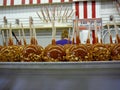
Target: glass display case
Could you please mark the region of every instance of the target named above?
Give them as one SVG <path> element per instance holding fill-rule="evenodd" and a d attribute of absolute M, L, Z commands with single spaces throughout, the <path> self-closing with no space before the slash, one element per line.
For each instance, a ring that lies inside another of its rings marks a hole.
<path fill-rule="evenodd" d="M 120 62 L 118 61 L 104 61 L 98 62 L 94 61 L 96 62 L 19 62 L 1 62 L 0 65 L 0 89 L 3 90 L 26 90 L 34 90 L 32 89 L 39 90 L 46 90 L 50 89 L 55 90 L 74 90 L 72 89 L 79 90 L 79 89 L 86 90 L 91 90 L 95 89 L 100 90 L 119 90 L 120 86 L 119 87 L 120 81 Z"/>
<path fill-rule="evenodd" d="M 116 23 L 119 27 L 120 22 L 119 7 L 119 1 L 117 0 L 113 1 L 113 0 L 61 0 L 1 0 L 0 3 L 0 41 L 4 41 L 4 39 L 8 42 L 8 35 L 7 34 L 9 30 L 13 30 L 13 31 L 18 38 L 20 40 L 18 31 L 24 29 L 27 43 L 31 42 L 30 41 L 30 17 L 32 17 L 33 21 L 33 25 L 36 32 L 38 43 L 40 45 L 44 47 L 45 47 L 50 44 L 51 44 L 52 34 L 52 28 L 51 19 L 56 21 L 55 22 L 55 26 L 57 29 L 56 40 L 60 40 L 60 36 L 61 30 L 66 29 L 70 31 L 70 36 L 72 40 L 73 29 L 74 31 L 73 24 L 74 22 L 76 17 L 78 17 L 78 20 L 82 20 L 80 24 L 80 30 L 83 29 L 88 29 L 88 24 L 84 23 L 84 20 L 95 20 L 97 19 L 101 21 L 98 21 L 101 31 L 97 33 L 99 38 L 103 37 L 102 38 L 104 44 L 109 43 L 109 33 L 106 27 L 104 31 L 103 29 L 107 26 L 107 24 L 109 21 L 109 16 L 112 15 L 115 17 Z M 0 62 L 0 90 L 119 90 L 120 88 L 120 60 L 111 60 L 99 61 L 95 60 L 87 61 L 71 62 L 67 61 L 59 62 L 21 62 L 22 60 L 19 62 Z M 88 32 L 83 33 L 85 32 L 80 31 L 81 35 L 81 39 L 83 39 L 83 41 L 81 45 L 86 43 L 86 40 Z M 116 36 L 115 30 L 111 29 L 111 33 L 113 37 L 113 42 L 115 42 L 115 34 Z M 3 40 L 2 38 L 2 31 L 4 31 L 4 35 L 3 36 L 5 36 Z M 3 45 L 5 43 L 0 42 L 0 45 Z M 87 27 L 81 27 L 83 25 L 87 25 Z M 21 23 L 23 24 L 23 28 L 21 27 Z M 93 30 L 94 28 L 94 24 L 92 28 Z M 15 46 L 17 46 L 15 42 L 14 40 Z M 92 36 L 91 32 L 90 35 Z M 95 36 L 95 31 L 94 34 Z M 118 50 L 119 52 L 119 47 Z"/>

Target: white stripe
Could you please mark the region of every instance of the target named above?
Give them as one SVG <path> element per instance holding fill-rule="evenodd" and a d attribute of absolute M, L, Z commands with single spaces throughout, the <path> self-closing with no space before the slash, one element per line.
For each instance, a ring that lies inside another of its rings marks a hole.
<path fill-rule="evenodd" d="M 11 0 L 7 0 L 7 5 L 10 5 Z"/>
<path fill-rule="evenodd" d="M 44 0 L 44 3 L 49 3 L 49 0 Z"/>
<path fill-rule="evenodd" d="M 41 0 L 40 3 L 43 4 L 44 2 L 44 0 Z"/>
<path fill-rule="evenodd" d="M 29 0 L 25 0 L 25 4 L 29 4 Z"/>
<path fill-rule="evenodd" d="M 53 3 L 60 3 L 62 1 L 60 0 L 53 0 Z"/>
<path fill-rule="evenodd" d="M 21 5 L 21 0 L 14 0 L 14 5 Z"/>
<path fill-rule="evenodd" d="M 80 1 L 78 0 L 73 0 L 73 2 L 78 1 Z M 85 1 L 86 0 L 79 0 L 81 1 Z"/>
<path fill-rule="evenodd" d="M 75 10 L 75 3 L 72 4 L 72 9 Z M 75 15 L 74 13 L 73 19 L 75 19 Z"/>
<path fill-rule="evenodd" d="M 79 19 L 84 19 L 84 13 L 83 2 L 79 2 Z"/>
<path fill-rule="evenodd" d="M 100 11 L 101 3 L 96 1 L 96 18 L 100 18 Z M 114 11 L 113 10 L 113 12 L 114 12 Z"/>
<path fill-rule="evenodd" d="M 87 1 L 87 18 L 92 18 L 92 4 L 90 0 L 88 3 Z"/>
<path fill-rule="evenodd" d="M 3 0 L 0 0 L 0 6 L 3 6 Z"/>
<path fill-rule="evenodd" d="M 0 0 L 0 6 L 3 6 L 3 0 Z"/>
<path fill-rule="evenodd" d="M 64 2 L 69 2 L 69 0 L 64 0 Z"/>
<path fill-rule="evenodd" d="M 33 0 L 33 4 L 37 4 L 37 0 Z"/>

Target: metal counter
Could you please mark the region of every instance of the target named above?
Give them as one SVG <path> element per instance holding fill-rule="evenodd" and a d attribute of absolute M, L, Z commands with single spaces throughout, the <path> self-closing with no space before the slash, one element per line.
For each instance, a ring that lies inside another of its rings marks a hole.
<path fill-rule="evenodd" d="M 94 61 L 90 61 L 88 62 L 0 62 L 0 90 L 119 90 L 120 88 L 120 61 L 98 61 L 100 62 Z"/>

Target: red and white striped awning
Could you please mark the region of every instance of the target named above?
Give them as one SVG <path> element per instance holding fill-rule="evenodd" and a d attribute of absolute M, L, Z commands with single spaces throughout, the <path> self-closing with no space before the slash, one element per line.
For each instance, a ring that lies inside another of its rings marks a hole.
<path fill-rule="evenodd" d="M 83 1 L 81 0 L 81 2 L 78 0 L 0 0 L 0 6 L 7 6 L 22 5 L 26 5 L 39 4 L 43 4 L 52 3 L 50 4 L 55 3 L 60 3 L 69 2 L 73 2 L 73 8 L 76 12 L 75 16 L 77 16 L 80 18 L 78 19 L 93 18 L 100 18 L 100 3 L 96 1 Z"/>
<path fill-rule="evenodd" d="M 73 8 L 76 12 L 75 11 L 75 16 L 78 16 L 79 19 L 83 19 L 94 18 L 100 18 L 100 2 L 92 1 L 85 1 L 81 2 L 77 2 L 73 3 Z"/>
<path fill-rule="evenodd" d="M 40 4 L 53 3 L 59 3 L 70 2 L 77 1 L 75 0 L 0 0 L 0 6 L 7 6 L 20 5 L 27 5 L 36 4 Z"/>

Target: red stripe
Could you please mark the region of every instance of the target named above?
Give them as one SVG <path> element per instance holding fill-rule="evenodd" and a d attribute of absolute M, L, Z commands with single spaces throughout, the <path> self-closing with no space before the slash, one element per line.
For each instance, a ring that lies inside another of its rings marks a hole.
<path fill-rule="evenodd" d="M 92 30 L 92 44 L 95 44 L 95 30 Z"/>
<path fill-rule="evenodd" d="M 25 4 L 25 0 L 22 0 L 22 4 Z"/>
<path fill-rule="evenodd" d="M 14 5 L 14 0 L 11 0 L 10 5 Z"/>
<path fill-rule="evenodd" d="M 84 18 L 87 18 L 87 1 L 85 1 L 83 2 L 84 12 Z"/>
<path fill-rule="evenodd" d="M 75 13 L 78 18 L 79 18 L 79 2 L 75 2 L 75 7 L 76 13 Z"/>
<path fill-rule="evenodd" d="M 92 18 L 96 18 L 96 6 L 95 8 L 96 4 L 95 1 L 92 1 Z"/>
<path fill-rule="evenodd" d="M 41 2 L 41 0 L 37 0 L 37 4 L 40 4 Z"/>
<path fill-rule="evenodd" d="M 64 2 L 64 0 L 61 0 L 61 2 Z"/>
<path fill-rule="evenodd" d="M 49 0 L 49 3 L 52 3 L 52 0 Z"/>
<path fill-rule="evenodd" d="M 4 6 L 8 5 L 7 4 L 7 0 L 4 0 L 3 3 Z"/>
<path fill-rule="evenodd" d="M 69 2 L 73 2 L 73 0 L 69 0 Z"/>
<path fill-rule="evenodd" d="M 29 4 L 33 4 L 33 0 L 29 0 Z"/>

